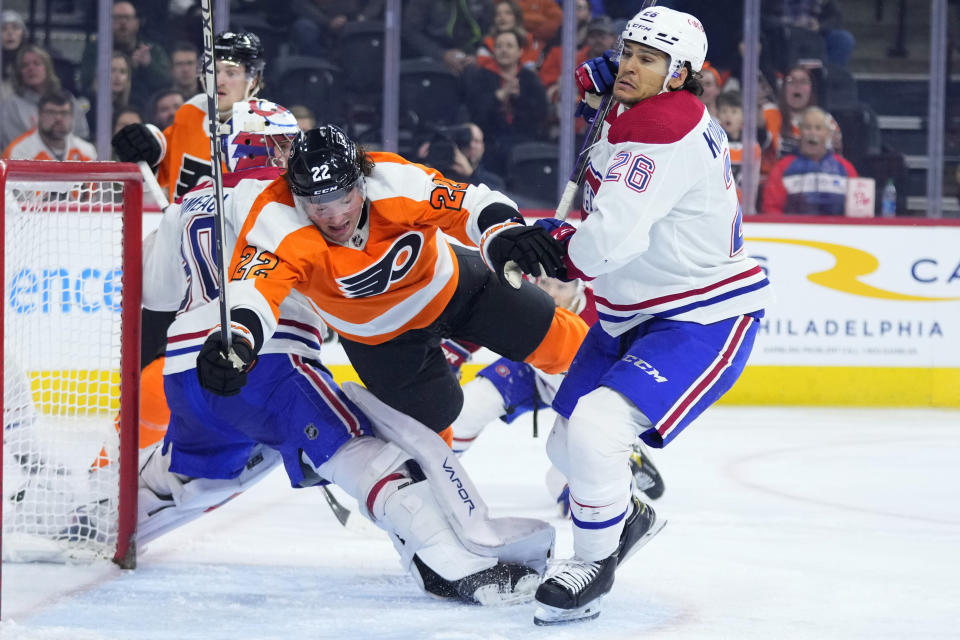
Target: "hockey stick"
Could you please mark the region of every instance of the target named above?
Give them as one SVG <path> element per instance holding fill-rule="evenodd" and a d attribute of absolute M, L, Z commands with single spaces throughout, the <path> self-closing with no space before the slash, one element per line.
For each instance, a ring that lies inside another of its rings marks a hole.
<path fill-rule="evenodd" d="M 153 172 L 146 162 L 142 160 L 137 163 L 143 177 L 144 185 L 146 189 L 157 203 L 160 208 L 162 213 L 165 213 L 170 204 L 163 190 L 160 186 Z"/>
<path fill-rule="evenodd" d="M 565 220 L 569 214 L 578 189 L 583 183 L 589 159 L 589 151 L 598 142 L 603 128 L 603 124 L 607 117 L 615 101 L 611 93 L 603 96 L 601 103 L 578 155 L 576 164 L 569 180 L 565 187 L 555 212 L 555 217 L 560 220 Z M 657 4 L 657 0 L 646 0 L 640 10 L 642 11 Z M 618 49 L 622 48 L 622 39 L 618 44 Z"/>
<path fill-rule="evenodd" d="M 220 287 L 219 298 L 221 337 L 226 353 L 230 354 L 231 341 L 230 322 L 230 311 L 227 301 L 227 288 L 226 269 L 223 242 L 225 235 L 225 228 L 222 179 L 221 151 L 219 141 L 219 116 L 216 81 L 216 66 L 214 54 L 214 32 L 211 0 L 201 0 L 201 16 L 203 24 L 203 56 L 202 65 L 204 90 L 206 94 L 211 151 L 212 176 L 214 185 L 216 229 L 215 249 Z"/>

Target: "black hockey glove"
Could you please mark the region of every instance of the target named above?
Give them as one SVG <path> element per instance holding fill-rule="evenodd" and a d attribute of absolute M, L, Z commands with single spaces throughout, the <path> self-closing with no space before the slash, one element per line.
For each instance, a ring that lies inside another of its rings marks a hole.
<path fill-rule="evenodd" d="M 231 354 L 227 356 L 220 332 L 218 331 L 209 336 L 203 345 L 197 357 L 197 373 L 200 385 L 215 394 L 222 396 L 232 396 L 239 393 L 246 383 L 248 373 L 254 365 L 256 357 L 253 349 L 245 339 L 234 334 L 232 338 Z"/>
<path fill-rule="evenodd" d="M 146 161 L 151 168 L 160 163 L 162 151 L 160 143 L 156 137 L 146 125 L 139 123 L 132 123 L 122 128 L 112 137 L 111 144 L 119 160 L 123 162 L 133 162 Z"/>
<path fill-rule="evenodd" d="M 515 225 L 507 228 L 493 236 L 484 248 L 488 259 L 488 264 L 497 275 L 501 283 L 519 287 L 519 282 L 515 285 L 509 282 L 505 268 L 512 260 L 524 273 L 537 277 L 543 275 L 556 278 L 563 268 L 564 247 L 552 237 L 545 229 L 535 226 Z"/>

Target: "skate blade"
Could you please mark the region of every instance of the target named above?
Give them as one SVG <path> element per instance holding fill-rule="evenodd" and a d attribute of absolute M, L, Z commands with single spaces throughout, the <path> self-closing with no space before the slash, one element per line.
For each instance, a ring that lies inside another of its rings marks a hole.
<path fill-rule="evenodd" d="M 480 606 L 503 606 L 526 603 L 532 601 L 540 582 L 540 576 L 534 573 L 520 578 L 512 591 L 505 592 L 497 585 L 492 584 L 479 587 L 474 593 L 474 599 Z"/>
<path fill-rule="evenodd" d="M 538 626 L 547 626 L 589 621 L 596 618 L 601 614 L 600 605 L 602 600 L 602 596 L 592 602 L 576 609 L 562 609 L 539 603 L 534 614 L 534 624 Z"/>
<path fill-rule="evenodd" d="M 668 521 L 657 519 L 649 530 L 640 538 L 623 558 L 618 559 L 618 566 L 625 562 L 636 553 L 639 549 L 645 545 L 664 528 Z"/>

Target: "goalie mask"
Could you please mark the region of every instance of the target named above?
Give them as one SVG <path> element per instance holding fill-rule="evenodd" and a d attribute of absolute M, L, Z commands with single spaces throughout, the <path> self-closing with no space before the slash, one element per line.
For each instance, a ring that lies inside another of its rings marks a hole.
<path fill-rule="evenodd" d="M 666 53 L 670 60 L 662 91 L 666 91 L 667 83 L 673 78 L 679 77 L 685 63 L 689 62 L 693 72 L 700 72 L 705 61 L 708 44 L 703 26 L 694 16 L 664 7 L 650 7 L 638 13 L 628 22 L 621 35 L 621 41 L 629 41 L 639 43 Z"/>
<path fill-rule="evenodd" d="M 270 101 L 259 99 L 252 99 L 235 103 L 229 124 L 230 132 L 220 137 L 228 170 L 233 171 L 265 166 L 286 167 L 288 153 L 293 141 L 300 130 L 295 116 L 287 109 Z"/>

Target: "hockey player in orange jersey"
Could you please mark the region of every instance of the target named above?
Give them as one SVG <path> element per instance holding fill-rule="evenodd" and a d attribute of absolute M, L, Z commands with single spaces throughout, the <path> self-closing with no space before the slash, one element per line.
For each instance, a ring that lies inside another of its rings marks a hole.
<path fill-rule="evenodd" d="M 516 289 L 507 283 L 504 267 L 512 260 L 525 272 L 555 276 L 561 267 L 553 238 L 524 222 L 512 200 L 487 188 L 448 181 L 439 173 L 391 153 L 367 153 L 335 126 L 328 125 L 299 134 L 293 146 L 287 172 L 252 201 L 228 271 L 234 347 L 227 355 L 218 332 L 209 336 L 197 361 L 202 385 L 215 392 L 230 380 L 247 375 L 263 342 L 277 330 L 278 305 L 294 288 L 312 301 L 326 324 L 340 335 L 343 347 L 364 384 L 382 401 L 439 433 L 447 429 L 459 413 L 464 399 L 456 375 L 451 371 L 440 347 L 441 338 L 454 337 L 485 346 L 508 358 L 527 362 L 549 373 L 566 371 L 588 327 L 576 314 L 557 308 L 550 296 L 525 280 Z M 451 236 L 465 246 L 450 246 L 444 236 Z"/>
<path fill-rule="evenodd" d="M 157 180 L 171 202 L 176 202 L 199 182 L 202 177 L 211 175 L 210 127 L 207 117 L 207 96 L 202 93 L 194 96 L 178 109 L 172 124 L 162 132 L 152 125 L 131 124 L 117 132 L 112 139 L 112 144 L 119 160 L 130 162 L 145 161 L 157 170 Z M 222 123 L 230 119 L 234 104 L 257 96 L 262 85 L 264 68 L 263 49 L 258 36 L 250 32 L 223 32 L 214 39 L 219 118 Z M 229 172 L 229 166 L 224 166 L 222 171 Z"/>

